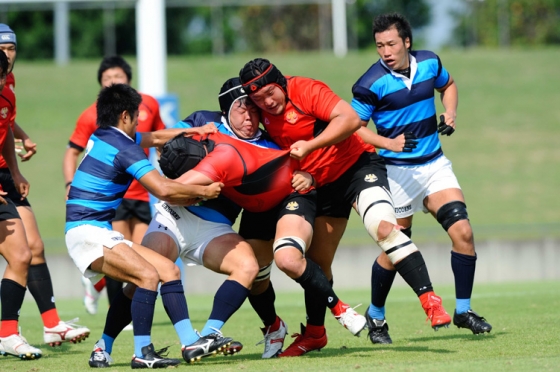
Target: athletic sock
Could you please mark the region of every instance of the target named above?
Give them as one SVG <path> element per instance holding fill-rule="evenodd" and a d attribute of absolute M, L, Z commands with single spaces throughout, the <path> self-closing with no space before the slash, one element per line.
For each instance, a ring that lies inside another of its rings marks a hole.
<path fill-rule="evenodd" d="M 452 251 L 451 254 L 451 265 L 455 281 L 456 305 L 456 310 L 458 314 L 466 313 L 470 308 L 470 300 L 474 283 L 477 256 L 471 256 L 462 254 Z"/>
<path fill-rule="evenodd" d="M 182 345 L 190 345 L 200 339 L 192 327 L 189 317 L 188 307 L 184 293 L 184 288 L 181 280 L 175 280 L 161 284 L 160 292 L 164 308 L 174 327 Z"/>
<path fill-rule="evenodd" d="M 396 270 L 388 270 L 379 265 L 377 258 L 372 267 L 371 282 L 371 304 L 368 310 L 369 315 L 374 319 L 385 319 L 385 304 L 396 274 Z"/>
<path fill-rule="evenodd" d="M 272 282 L 269 282 L 269 286 L 267 288 L 263 293 L 256 295 L 249 294 L 248 298 L 251 305 L 263 323 L 265 327 L 273 325 L 277 318 L 277 314 L 275 308 L 275 294 Z"/>
<path fill-rule="evenodd" d="M 213 306 L 209 319 L 200 333 L 202 336 L 206 336 L 220 330 L 225 322 L 239 309 L 249 294 L 249 290 L 236 281 L 232 280 L 226 280 L 220 287 L 215 294 Z"/>
<path fill-rule="evenodd" d="M 325 304 L 322 296 L 314 291 L 304 291 L 306 314 L 307 312 L 307 324 L 310 325 L 320 326 L 324 326 L 327 306 Z M 333 279 L 329 283 L 332 289 L 333 285 Z"/>
<path fill-rule="evenodd" d="M 134 338 L 135 355 L 143 357 L 141 349 L 151 343 L 151 330 L 152 326 L 156 300 L 158 292 L 143 288 L 137 288 L 132 299 L 131 308 Z"/>
<path fill-rule="evenodd" d="M 109 354 L 112 352 L 112 348 L 114 341 L 123 329 L 132 321 L 131 308 L 132 300 L 125 296 L 124 292 L 121 290 L 114 299 L 113 305 L 109 307 L 109 309 L 106 318 L 103 334 L 101 338 L 105 341 L 106 350 Z"/>
<path fill-rule="evenodd" d="M 46 263 L 29 266 L 27 286 L 37 305 L 45 327 L 50 328 L 57 326 L 60 321 L 56 308 L 51 277 L 48 267 Z"/>
<path fill-rule="evenodd" d="M 13 280 L 5 278 L 1 280 L 0 291 L 1 318 L 0 329 L 0 337 L 6 337 L 18 333 L 18 325 L 19 313 L 24 299 L 26 288 Z"/>
<path fill-rule="evenodd" d="M 122 292 L 123 284 L 123 283 L 114 279 L 107 277 L 105 277 L 106 283 L 107 294 L 109 302 L 109 305 L 112 305 L 114 298 L 119 294 L 117 293 Z"/>
<path fill-rule="evenodd" d="M 93 286 L 97 292 L 101 292 L 106 285 L 106 280 L 104 276 L 100 281 L 93 285 Z"/>
<path fill-rule="evenodd" d="M 425 262 L 420 252 L 416 251 L 403 259 L 398 263 L 394 265 L 401 276 L 414 291 L 418 297 L 424 293 L 433 291 L 433 289 Z"/>
<path fill-rule="evenodd" d="M 325 328 L 324 325 L 313 325 L 308 323 L 306 326 L 305 332 L 306 336 L 310 336 L 314 338 L 318 338 L 323 336 L 325 332 Z"/>
<path fill-rule="evenodd" d="M 339 299 L 334 292 L 329 282 L 321 268 L 314 262 L 305 257 L 306 263 L 306 267 L 302 275 L 298 278 L 294 280 L 299 283 L 305 291 L 315 291 L 320 297 L 322 303 L 332 309 L 338 303 Z"/>

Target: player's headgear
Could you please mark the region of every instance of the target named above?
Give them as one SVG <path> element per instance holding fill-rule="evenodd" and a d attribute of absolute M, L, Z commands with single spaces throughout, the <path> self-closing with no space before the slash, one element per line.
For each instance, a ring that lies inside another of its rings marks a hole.
<path fill-rule="evenodd" d="M 183 133 L 168 141 L 164 146 L 159 161 L 160 167 L 165 176 L 171 179 L 175 179 L 179 177 L 183 174 L 192 169 L 209 153 L 214 150 L 215 142 L 207 138 L 203 139 L 199 141 L 189 137 L 185 137 Z"/>
<path fill-rule="evenodd" d="M 0 23 L 0 44 L 6 44 L 10 43 L 14 44 L 17 48 L 17 43 L 16 36 L 15 32 L 7 25 L 2 23 Z"/>
<path fill-rule="evenodd" d="M 287 95 L 287 82 L 284 76 L 269 60 L 261 58 L 257 58 L 245 64 L 245 65 L 240 71 L 240 79 L 243 86 L 249 93 L 254 93 L 269 84 L 277 84 Z"/>
<path fill-rule="evenodd" d="M 225 116 L 228 123 L 230 122 L 230 116 L 231 110 L 235 102 L 248 96 L 245 90 L 242 86 L 240 78 L 235 77 L 227 80 L 223 85 L 220 90 L 219 96 L 218 96 L 221 112 Z"/>

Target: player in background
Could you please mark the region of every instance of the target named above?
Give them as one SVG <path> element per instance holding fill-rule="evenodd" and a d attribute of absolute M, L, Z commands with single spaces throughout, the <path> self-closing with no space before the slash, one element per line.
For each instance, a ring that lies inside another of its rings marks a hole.
<path fill-rule="evenodd" d="M 423 257 L 411 240 L 401 232 L 395 217 L 384 164 L 372 146 L 365 144 L 354 132 L 360 128 L 359 118 L 350 105 L 341 99 L 325 84 L 319 81 L 303 77 L 284 76 L 269 60 L 258 58 L 245 64 L 240 73 L 240 78 L 250 97 L 261 110 L 261 121 L 275 142 L 301 162 L 302 169 L 314 177 L 317 190 L 317 215 L 315 222 L 307 232 L 308 241 L 291 239 L 277 234 L 274 245 L 276 265 L 292 277 L 303 272 L 301 280 L 309 275 L 309 271 L 322 270 L 332 283 L 331 265 L 337 248 L 346 226 L 352 207 L 358 212 L 369 234 L 396 265 L 399 272 L 419 298 L 423 308 L 435 329 L 450 324 L 450 318 L 441 305 L 441 299 L 434 293 Z M 365 319 L 348 306 L 340 307 L 322 301 L 317 292 L 304 287 L 307 316 L 307 325 L 293 342 L 280 356 L 300 356 L 310 351 L 323 348 L 328 342 L 324 325 L 326 304 L 341 324 L 357 336 L 366 324 Z M 262 299 L 263 307 L 272 300 L 270 296 Z"/>
<path fill-rule="evenodd" d="M 180 270 L 173 262 L 151 250 L 128 240 L 120 233 L 112 229 L 111 222 L 132 179 L 136 179 L 155 196 L 160 199 L 176 205 L 189 205 L 203 198 L 210 199 L 217 197 L 222 186 L 217 183 L 207 186 L 186 186 L 162 177 L 149 161 L 142 147 L 159 147 L 174 136 L 185 133 L 206 133 L 198 129 L 186 130 L 167 130 L 140 133 L 136 132 L 141 96 L 127 84 L 115 84 L 101 90 L 96 105 L 98 129 L 94 132 L 87 144 L 86 153 L 76 172 L 69 191 L 66 206 L 66 242 L 69 253 L 80 272 L 90 280 L 97 281 L 105 274 L 118 280 L 136 285 L 139 289 L 130 297 L 125 297 L 122 290 L 116 296 L 130 303 L 128 307 L 114 303 L 110 308 L 107 317 L 113 317 L 120 321 L 130 322 L 129 313 L 134 325 L 134 354 L 131 364 L 131 368 L 160 368 L 180 364 L 179 360 L 162 357 L 154 348 L 150 336 L 158 285 L 161 281 L 162 300 L 166 308 L 177 306 L 177 302 L 185 302 L 184 295 L 166 291 L 167 284 L 180 282 Z M 103 351 L 98 351 L 98 343 L 103 342 L 103 337 L 96 345 L 90 359 L 90 364 L 97 362 L 99 356 L 105 356 Z"/>
<path fill-rule="evenodd" d="M 51 276 L 48 268 L 44 252 L 45 249 L 33 210 L 26 195 L 21 195 L 13 181 L 11 172 L 4 158 L 0 156 L 0 180 L 8 197 L 16 206 L 25 230 L 26 244 L 31 250 L 32 256 L 27 279 L 27 286 L 37 305 L 43 321 L 43 341 L 51 346 L 57 346 L 66 341 L 74 343 L 79 342 L 88 337 L 90 332 L 88 328 L 77 325 L 72 321 L 65 322 L 60 319 L 56 306 Z M 0 48 L 5 54 L 8 60 L 8 65 L 6 81 L 1 93 L 3 97 L 12 97 L 6 105 L 0 108 L 0 115 L 4 120 L 8 120 L 15 138 L 21 140 L 23 149 L 19 154 L 22 161 L 28 161 L 36 152 L 36 145 L 16 122 L 16 115 L 17 109 L 15 95 L 15 78 L 13 70 L 17 55 L 17 41 L 16 34 L 8 25 L 0 24 Z"/>
<path fill-rule="evenodd" d="M 127 239 L 139 244 L 146 231 L 152 216 L 148 192 L 142 187 L 138 181 L 134 180 L 127 191 L 112 223 L 114 229 L 122 233 Z M 75 172 L 79 156 L 83 152 L 92 133 L 97 129 L 96 122 L 97 115 L 95 103 L 92 103 L 78 118 L 74 131 L 71 136 L 63 160 L 63 171 L 67 193 Z M 120 56 L 107 56 L 101 62 L 97 74 L 97 78 L 101 88 L 120 83 L 130 85 L 132 78 L 132 70 L 129 64 Z M 166 128 L 159 115 L 159 105 L 156 99 L 151 96 L 140 93 L 143 101 L 140 105 L 137 132 L 150 132 Z M 108 298 L 110 304 L 115 296 L 122 290 L 122 283 L 117 282 L 110 278 L 106 278 L 93 286 L 89 280 L 82 280 L 86 291 L 84 299 L 85 308 L 91 315 L 96 313 L 99 294 L 106 284 Z M 148 149 L 144 150 L 148 155 Z"/>
<path fill-rule="evenodd" d="M 379 153 L 387 165 L 387 172 L 398 224 L 405 228 L 401 231 L 410 237 L 414 212 L 422 211 L 431 214 L 443 227 L 452 241 L 451 265 L 455 278 L 456 306 L 452 322 L 458 327 L 470 329 L 475 334 L 491 331 L 492 326 L 470 308 L 477 256 L 475 250 L 474 240 L 463 193 L 453 172 L 451 163 L 443 153 L 439 135 L 450 135 L 455 131 L 458 100 L 458 90 L 453 78 L 443 66 L 438 56 L 430 51 L 412 51 L 413 39 L 409 22 L 399 13 L 379 15 L 373 22 L 373 35 L 380 59 L 361 76 L 352 88 L 353 95 L 352 106 L 360 117 L 363 128 L 358 132 L 366 142 L 382 148 Z M 372 281 L 375 285 L 372 294 L 372 303 L 366 313 L 371 342 L 376 343 L 391 343 L 385 316 L 385 302 L 395 275 L 395 267 L 383 252 L 372 267 Z M 439 92 L 444 109 L 438 125 L 434 96 L 434 91 Z M 403 137 L 414 140 L 415 144 L 401 152 Z M 375 123 L 377 134 L 365 128 L 370 120 Z"/>

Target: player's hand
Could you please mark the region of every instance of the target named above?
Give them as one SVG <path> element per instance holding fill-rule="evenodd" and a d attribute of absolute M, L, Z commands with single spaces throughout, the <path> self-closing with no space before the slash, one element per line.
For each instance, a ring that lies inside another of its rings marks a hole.
<path fill-rule="evenodd" d="M 200 127 L 195 127 L 191 128 L 189 135 L 191 135 L 195 134 L 200 135 L 216 133 L 218 130 L 214 123 L 208 123 Z"/>
<path fill-rule="evenodd" d="M 313 178 L 310 173 L 299 171 L 295 171 L 292 178 L 292 187 L 298 192 L 307 190 L 308 189 L 313 185 Z"/>
<path fill-rule="evenodd" d="M 33 155 L 37 152 L 36 147 L 37 147 L 36 143 L 35 143 L 28 138 L 24 140 L 16 139 L 15 140 L 15 146 L 16 152 L 21 159 L 22 163 L 23 162 L 30 160 Z"/>
<path fill-rule="evenodd" d="M 301 140 L 296 142 L 290 146 L 290 156 L 298 160 L 302 160 L 303 159 L 313 151 L 313 149 L 309 146 L 309 142 L 307 141 Z"/>
<path fill-rule="evenodd" d="M 30 187 L 29 183 L 21 173 L 12 173 L 12 175 L 13 181 L 17 191 L 18 191 L 21 196 L 21 200 L 28 196 Z"/>
<path fill-rule="evenodd" d="M 224 184 L 219 182 L 215 182 L 206 187 L 203 200 L 204 199 L 213 199 L 218 197 L 221 191 L 221 190 L 224 186 Z"/>
<path fill-rule="evenodd" d="M 437 130 L 439 134 L 444 135 L 450 136 L 455 130 L 455 124 L 454 119 L 448 116 L 447 118 L 443 113 L 441 116 L 440 114 L 440 122 L 438 126 Z"/>
<path fill-rule="evenodd" d="M 410 152 L 417 147 L 418 140 L 416 136 L 411 132 L 405 132 L 393 139 L 390 143 L 391 145 L 389 149 L 394 152 Z"/>

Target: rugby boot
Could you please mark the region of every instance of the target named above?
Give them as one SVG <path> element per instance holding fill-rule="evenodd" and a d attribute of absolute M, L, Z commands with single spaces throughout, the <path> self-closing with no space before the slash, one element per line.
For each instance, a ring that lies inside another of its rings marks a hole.
<path fill-rule="evenodd" d="M 280 317 L 277 316 L 275 322 L 271 325 L 267 327 L 261 329 L 261 330 L 265 338 L 255 345 L 264 344 L 264 351 L 261 358 L 266 359 L 276 357 L 282 352 L 284 341 L 288 331 L 287 327 Z"/>
<path fill-rule="evenodd" d="M 481 333 L 488 332 L 488 333 L 492 330 L 492 326 L 488 323 L 487 323 L 485 318 L 479 315 L 470 308 L 466 313 L 461 314 L 457 314 L 455 309 L 453 320 L 453 324 L 460 328 L 465 328 L 470 329 L 473 333 L 477 335 Z"/>
<path fill-rule="evenodd" d="M 98 301 L 101 293 L 97 291 L 91 281 L 83 276 L 82 275 L 81 280 L 85 291 L 85 295 L 83 300 L 85 308 L 88 313 L 93 315 L 97 313 L 98 307 Z"/>
<path fill-rule="evenodd" d="M 301 334 L 295 333 L 291 336 L 296 338 L 294 342 L 284 351 L 279 354 L 279 357 L 294 357 L 303 355 L 311 351 L 315 350 L 319 351 L 326 346 L 328 341 L 327 339 L 326 330 L 323 328 L 324 331 L 322 336 L 318 337 L 314 337 L 307 333 L 306 332 L 306 327 L 301 323 Z"/>
<path fill-rule="evenodd" d="M 110 366 L 113 362 L 113 361 L 109 353 L 106 352 L 105 342 L 102 338 L 96 342 L 96 343 L 92 352 L 90 356 L 89 363 L 90 368 L 106 368 Z"/>
<path fill-rule="evenodd" d="M 79 318 L 72 319 L 74 320 L 63 322 L 65 321 L 60 321 L 59 324 L 54 327 L 50 328 L 44 327 L 44 342 L 50 345 L 51 347 L 60 346 L 62 342 L 67 342 L 78 343 L 84 340 L 89 337 L 90 331 L 87 327 L 80 326 L 75 323 Z"/>
<path fill-rule="evenodd" d="M 451 318 L 449 314 L 444 310 L 442 303 L 442 299 L 433 292 L 429 292 L 422 294 L 419 298 L 423 308 L 427 316 L 427 320 L 430 319 L 432 328 L 436 331 L 442 327 L 448 327 L 451 322 Z"/>
<path fill-rule="evenodd" d="M 223 355 L 227 356 L 236 354 L 240 352 L 243 348 L 243 346 L 241 342 L 237 341 L 232 341 L 230 345 L 223 350 Z"/>
<path fill-rule="evenodd" d="M 355 336 L 359 337 L 360 333 L 366 325 L 366 321 L 365 317 L 355 311 L 355 309 L 346 304 L 339 300 L 339 301 L 335 307 L 331 309 L 331 312 L 341 325 L 347 329 Z"/>
<path fill-rule="evenodd" d="M 39 359 L 43 355 L 41 350 L 30 345 L 24 337 L 20 334 L 14 334 L 6 337 L 0 337 L 0 348 L 1 354 L 5 356 L 9 355 L 25 360 Z"/>
<path fill-rule="evenodd" d="M 175 366 L 180 364 L 182 362 L 178 359 L 168 358 L 164 357 L 167 355 L 159 355 L 162 353 L 166 352 L 168 348 L 167 347 L 157 351 L 156 352 L 152 343 L 141 349 L 143 355 L 139 356 L 133 355 L 131 362 L 131 369 L 140 369 L 149 368 L 153 369 L 158 368 L 166 368 L 170 366 Z"/>
<path fill-rule="evenodd" d="M 368 330 L 368 336 L 373 344 L 392 344 L 392 340 L 388 332 L 389 328 L 387 323 L 385 319 L 377 320 L 379 319 L 374 319 L 370 316 L 368 311 L 366 311 L 365 316 L 366 322 L 367 320 L 366 326 Z"/>
<path fill-rule="evenodd" d="M 218 331 L 209 335 L 200 337 L 197 341 L 190 345 L 182 345 L 182 355 L 184 360 L 188 363 L 193 363 L 200 360 L 205 357 L 216 355 L 219 353 L 223 354 L 232 343 L 233 339 L 228 337 L 224 337 L 220 331 Z"/>

